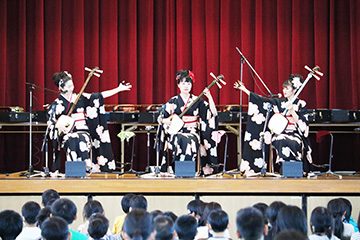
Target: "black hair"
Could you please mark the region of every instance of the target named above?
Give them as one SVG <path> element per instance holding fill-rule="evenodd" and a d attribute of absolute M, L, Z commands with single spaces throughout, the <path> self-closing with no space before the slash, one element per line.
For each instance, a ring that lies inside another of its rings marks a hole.
<path fill-rule="evenodd" d="M 203 221 L 206 226 L 207 220 L 207 219 L 211 211 L 216 210 L 222 210 L 222 208 L 220 204 L 216 202 L 208 202 L 210 203 L 206 203 L 205 206 L 204 211 L 201 217 L 200 221 Z"/>
<path fill-rule="evenodd" d="M 121 200 L 121 206 L 124 213 L 128 213 L 129 212 L 130 204 L 130 199 L 136 195 L 131 193 L 129 194 L 124 195 L 122 199 Z"/>
<path fill-rule="evenodd" d="M 155 240 L 170 240 L 173 238 L 174 228 L 174 223 L 172 219 L 168 216 L 162 215 L 158 215 L 154 220 Z"/>
<path fill-rule="evenodd" d="M 196 218 L 190 215 L 183 215 L 179 217 L 178 217 L 175 223 L 175 230 L 178 236 L 179 240 L 193 240 L 195 237 L 197 233 L 197 222 Z"/>
<path fill-rule="evenodd" d="M 265 221 L 264 223 L 264 218 L 261 212 L 257 209 L 253 207 L 248 207 L 246 208 L 240 209 L 237 213 L 236 221 L 237 231 L 240 236 L 241 234 L 241 238 L 248 240 L 256 240 L 260 239 L 263 234 L 264 227 Z"/>
<path fill-rule="evenodd" d="M 51 212 L 53 216 L 56 216 L 61 217 L 69 223 L 67 224 L 70 224 L 74 221 L 76 217 L 77 211 L 76 204 L 75 206 L 74 202 L 69 199 L 66 198 L 62 198 L 57 200 L 52 204 L 51 208 Z"/>
<path fill-rule="evenodd" d="M 123 227 L 123 231 L 128 235 L 130 239 L 137 240 L 145 240 L 148 238 L 152 231 L 152 222 L 150 214 L 143 209 L 141 209 L 137 208 L 128 213 L 125 219 Z"/>
<path fill-rule="evenodd" d="M 189 70 L 180 70 L 176 73 L 176 77 L 177 83 L 178 85 L 179 83 L 184 81 L 185 82 L 189 82 L 193 84 L 193 77 L 194 77 L 191 71 Z"/>
<path fill-rule="evenodd" d="M 160 210 L 154 210 L 150 212 L 150 216 L 151 216 L 152 223 L 154 223 L 155 218 L 160 215 L 163 215 L 163 212 Z"/>
<path fill-rule="evenodd" d="M 32 201 L 28 201 L 22 206 L 21 213 L 25 220 L 28 224 L 35 224 L 36 222 L 36 218 L 41 209 L 40 205 L 36 202 Z"/>
<path fill-rule="evenodd" d="M 302 81 L 303 83 L 303 79 L 304 80 L 302 75 L 298 74 L 290 74 L 289 78 L 283 82 L 283 87 L 287 86 L 291 86 L 293 89 L 297 89 L 297 88 L 294 84 L 293 80 L 295 79 L 293 78 L 299 78 L 301 83 Z"/>
<path fill-rule="evenodd" d="M 214 232 L 224 232 L 227 228 L 229 223 L 229 219 L 228 215 L 225 211 L 221 210 L 214 210 L 210 212 L 207 219 L 208 225 L 209 223 L 211 227 Z"/>
<path fill-rule="evenodd" d="M 338 198 L 328 201 L 327 208 L 328 209 L 334 219 L 334 235 L 341 239 L 344 231 L 343 219 L 342 219 L 345 213 L 346 209 L 346 204 L 342 199 Z"/>
<path fill-rule="evenodd" d="M 295 206 L 288 205 L 283 207 L 282 207 L 279 212 L 276 221 L 276 228 L 275 232 L 278 233 L 285 230 L 295 230 L 307 235 L 307 223 L 306 218 L 304 213 L 299 207 Z"/>
<path fill-rule="evenodd" d="M 130 204 L 129 204 L 131 209 L 139 208 L 142 209 L 147 210 L 147 202 L 146 198 L 142 195 L 137 195 L 133 196 L 130 200 Z"/>
<path fill-rule="evenodd" d="M 194 213 L 196 215 L 201 216 L 203 214 L 204 210 L 206 204 L 202 201 L 199 199 L 194 199 L 196 200 L 192 200 L 187 204 L 187 208 L 188 210 L 191 214 Z"/>
<path fill-rule="evenodd" d="M 330 239 L 331 239 L 334 222 L 334 221 L 331 214 L 326 208 L 322 207 L 317 207 L 312 211 L 310 219 L 311 230 L 313 234 L 324 234 Z"/>
<path fill-rule="evenodd" d="M 268 207 L 268 205 L 266 203 L 260 202 L 253 205 L 253 207 L 257 209 L 263 214 L 264 218 L 265 224 L 268 224 L 268 219 L 265 217 L 266 211 Z"/>
<path fill-rule="evenodd" d="M 12 210 L 5 210 L 0 212 L 0 238 L 3 240 L 11 240 L 16 239 L 17 236 L 21 233 L 23 226 L 23 221 L 21 215 L 16 212 Z"/>
<path fill-rule="evenodd" d="M 349 223 L 352 212 L 352 205 L 350 201 L 348 199 L 344 198 L 339 198 L 344 201 L 345 205 L 345 210 L 346 208 L 345 216 L 344 216 L 347 223 Z"/>
<path fill-rule="evenodd" d="M 286 206 L 286 204 L 280 201 L 273 201 L 266 210 L 265 212 L 265 216 L 269 221 L 272 226 L 274 226 L 276 222 L 276 219 L 279 211 L 282 207 Z"/>
<path fill-rule="evenodd" d="M 57 87 L 62 87 L 62 88 L 64 87 L 66 82 L 73 79 L 71 77 L 67 72 L 63 71 L 60 71 L 62 72 L 57 72 L 53 74 L 52 78 L 54 82 Z"/>
<path fill-rule="evenodd" d="M 39 212 L 36 218 L 37 225 L 40 229 L 42 224 L 42 223 L 51 216 L 51 208 L 49 207 L 44 207 L 46 208 L 42 208 Z"/>
<path fill-rule="evenodd" d="M 51 217 L 44 221 L 41 227 L 41 236 L 46 240 L 67 240 L 69 235 L 69 230 L 68 225 L 66 221 L 60 217 L 53 216 L 55 217 Z"/>
<path fill-rule="evenodd" d="M 295 240 L 308 240 L 308 237 L 302 233 L 298 231 L 294 230 L 286 230 L 277 234 L 274 238 L 274 240 L 290 240 L 288 239 Z"/>
<path fill-rule="evenodd" d="M 105 236 L 109 228 L 109 221 L 103 214 L 99 213 L 94 213 L 89 219 L 88 232 L 89 236 L 93 238 L 94 239 L 100 239 Z"/>
<path fill-rule="evenodd" d="M 52 189 L 48 189 L 42 193 L 42 204 L 44 207 L 51 206 L 52 203 L 56 201 L 56 200 L 60 198 L 59 194 L 56 190 Z"/>
<path fill-rule="evenodd" d="M 171 218 L 173 222 L 175 222 L 177 218 L 177 216 L 174 212 L 170 211 L 166 211 L 162 214 L 165 216 L 167 216 Z"/>
<path fill-rule="evenodd" d="M 92 216 L 91 215 L 95 213 L 99 213 L 103 214 L 104 212 L 103 206 L 102 205 L 99 201 L 95 200 L 90 200 L 86 202 L 83 209 L 83 215 L 84 219 L 88 219 Z"/>

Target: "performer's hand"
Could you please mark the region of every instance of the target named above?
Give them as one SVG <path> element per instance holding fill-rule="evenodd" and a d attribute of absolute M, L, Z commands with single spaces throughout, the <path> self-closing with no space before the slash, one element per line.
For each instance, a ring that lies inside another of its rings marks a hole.
<path fill-rule="evenodd" d="M 210 90 L 207 88 L 206 87 L 203 91 L 205 96 L 208 98 L 212 98 L 212 96 Z"/>
<path fill-rule="evenodd" d="M 118 89 L 119 92 L 123 91 L 127 91 L 131 90 L 132 86 L 130 83 L 125 83 L 125 81 L 123 81 L 119 84 Z"/>
<path fill-rule="evenodd" d="M 236 81 L 234 84 L 234 88 L 237 89 L 238 89 L 244 92 L 248 95 L 250 94 L 250 92 L 241 81 Z"/>

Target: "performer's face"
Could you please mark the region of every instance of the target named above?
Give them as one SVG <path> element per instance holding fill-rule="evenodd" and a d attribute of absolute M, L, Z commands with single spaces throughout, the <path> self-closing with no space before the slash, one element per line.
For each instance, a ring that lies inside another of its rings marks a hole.
<path fill-rule="evenodd" d="M 180 81 L 178 85 L 178 89 L 179 88 L 181 93 L 186 94 L 190 93 L 190 92 L 192 88 L 192 83 L 190 82 L 184 81 Z"/>
<path fill-rule="evenodd" d="M 72 80 L 68 80 L 67 82 L 66 80 L 64 87 L 62 88 L 61 89 L 62 92 L 72 93 L 74 89 L 74 85 Z"/>
<path fill-rule="evenodd" d="M 295 90 L 291 87 L 293 86 L 288 85 L 284 85 L 286 86 L 283 86 L 283 93 L 284 97 L 288 98 L 292 97 L 295 93 Z"/>

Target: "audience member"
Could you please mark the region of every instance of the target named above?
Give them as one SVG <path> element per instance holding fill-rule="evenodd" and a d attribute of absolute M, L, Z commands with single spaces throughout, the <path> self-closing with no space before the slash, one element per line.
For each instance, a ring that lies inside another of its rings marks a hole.
<path fill-rule="evenodd" d="M 263 239 L 264 235 L 264 224 L 265 224 L 263 215 L 262 214 L 259 210 L 253 207 L 248 207 L 240 210 L 237 213 L 236 221 L 237 233 L 239 239 L 250 240 L 259 240 Z"/>
<path fill-rule="evenodd" d="M 333 235 L 333 230 L 334 222 L 333 218 L 331 214 L 326 208 L 322 207 L 317 207 L 312 211 L 310 219 L 310 224 L 312 235 L 309 236 L 309 240 L 338 240 L 338 238 L 337 237 Z"/>
<path fill-rule="evenodd" d="M 281 208 L 276 219 L 276 234 L 282 231 L 287 230 L 295 230 L 307 235 L 307 222 L 306 217 L 304 213 L 299 207 L 295 206 L 288 205 Z"/>
<path fill-rule="evenodd" d="M 343 221 L 352 225 L 354 229 L 355 232 L 358 232 L 359 230 L 358 225 L 357 227 L 357 222 L 353 219 L 351 215 L 352 215 L 352 205 L 350 201 L 348 199 L 344 198 L 339 198 L 342 200 L 343 200 L 346 206 L 345 215 L 345 219 Z"/>
<path fill-rule="evenodd" d="M 127 213 L 129 212 L 130 206 L 130 199 L 136 195 L 131 193 L 123 196 L 121 202 L 121 207 L 123 211 L 123 214 L 115 218 L 114 224 L 112 229 L 112 233 L 117 234 L 121 233 L 123 224 Z"/>
<path fill-rule="evenodd" d="M 124 222 L 122 234 L 122 238 L 125 240 L 131 240 L 129 239 L 138 240 L 147 240 L 151 234 L 152 230 L 152 228 L 151 217 L 149 213 L 143 209 L 137 208 L 130 211 L 127 215 Z"/>
<path fill-rule="evenodd" d="M 174 212 L 170 211 L 166 211 L 162 214 L 165 216 L 167 216 L 171 218 L 173 222 L 175 222 L 177 218 L 177 216 Z"/>
<path fill-rule="evenodd" d="M 202 201 L 200 199 L 196 199 L 191 201 L 187 204 L 187 209 L 189 212 L 189 214 L 193 216 L 198 220 L 199 226 L 204 226 L 205 224 L 203 220 L 202 221 L 202 217 L 205 207 L 206 204 Z"/>
<path fill-rule="evenodd" d="M 4 210 L 0 212 L 0 238 L 3 240 L 14 240 L 21 232 L 23 227 L 23 223 L 22 218 L 18 213 L 12 210 Z"/>
<path fill-rule="evenodd" d="M 65 198 L 60 198 L 53 203 L 51 207 L 51 212 L 53 216 L 55 216 L 63 218 L 68 224 L 70 226 L 76 218 L 77 213 L 77 209 L 75 204 L 74 203 L 74 202 L 69 199 Z M 71 234 L 71 239 L 73 240 L 77 239 L 75 240 L 87 239 L 86 235 L 77 231 L 73 230 L 69 227 L 69 231 Z"/>
<path fill-rule="evenodd" d="M 229 237 L 226 231 L 228 227 L 229 222 L 229 218 L 228 215 L 225 211 L 221 210 L 214 210 L 212 211 L 211 211 L 207 219 L 207 223 L 211 237 L 207 238 L 210 240 L 216 240 L 229 239 Z"/>
<path fill-rule="evenodd" d="M 109 220 L 101 213 L 95 213 L 90 216 L 89 220 L 88 229 L 88 233 L 91 238 L 95 240 L 111 240 L 116 238 L 111 235 L 112 234 L 108 234 L 109 224 Z"/>
<path fill-rule="evenodd" d="M 210 237 L 209 234 L 209 230 L 207 226 L 207 218 L 211 211 L 216 210 L 222 210 L 221 206 L 219 203 L 215 202 L 210 202 L 205 204 L 204 211 L 200 220 L 201 221 L 205 224 L 203 226 L 199 226 L 197 230 L 197 234 L 195 238 L 196 239 L 206 239 Z"/>
<path fill-rule="evenodd" d="M 274 238 L 274 240 L 308 240 L 308 237 L 302 233 L 298 231 L 294 230 L 285 230 L 277 234 Z"/>
<path fill-rule="evenodd" d="M 129 209 L 130 211 L 136 208 L 145 210 L 146 212 L 147 210 L 147 202 L 146 198 L 142 195 L 136 195 L 131 198 L 130 199 L 130 205 Z"/>
<path fill-rule="evenodd" d="M 59 217 L 51 217 L 46 219 L 43 223 L 41 227 L 41 235 L 43 240 L 66 240 L 71 239 L 70 236 L 71 235 L 69 231 L 68 224 L 63 218 Z"/>
<path fill-rule="evenodd" d="M 45 207 L 41 209 L 38 214 L 36 218 L 36 222 L 37 228 L 38 226 L 41 230 L 41 227 L 42 223 L 51 216 L 51 208 L 47 207 Z"/>
<path fill-rule="evenodd" d="M 93 215 L 93 214 L 98 213 L 104 214 L 104 210 L 102 205 L 99 201 L 95 200 L 92 200 L 92 198 L 88 198 L 88 200 L 85 204 L 83 210 L 83 215 L 84 223 L 82 224 L 78 227 L 78 231 L 82 233 L 87 235 L 88 233 L 89 218 Z"/>
<path fill-rule="evenodd" d="M 336 198 L 329 201 L 327 205 L 327 208 L 332 215 L 334 219 L 334 235 L 339 238 L 341 239 L 345 237 L 350 237 L 354 233 L 354 229 L 352 225 L 342 222 L 345 218 L 346 210 L 347 207 L 345 202 L 341 199 L 340 198 Z"/>
<path fill-rule="evenodd" d="M 266 210 L 264 218 L 268 220 L 268 235 L 265 237 L 268 239 L 272 239 L 275 234 L 276 228 L 276 219 L 279 211 L 282 207 L 286 206 L 286 204 L 280 201 L 273 201 Z"/>
<path fill-rule="evenodd" d="M 50 207 L 54 201 L 55 202 L 58 199 L 60 198 L 59 194 L 56 190 L 52 189 L 48 189 L 42 193 L 42 203 L 43 207 Z"/>
<path fill-rule="evenodd" d="M 360 232 L 355 232 L 353 235 L 352 233 L 351 240 L 360 240 Z M 357 223 L 358 228 L 360 229 L 360 214 L 359 212 Z"/>
<path fill-rule="evenodd" d="M 195 237 L 197 233 L 197 229 L 198 225 L 197 221 L 195 217 L 191 215 L 183 215 L 179 217 L 178 217 L 175 223 L 175 231 L 177 235 L 179 240 L 193 240 Z"/>
<path fill-rule="evenodd" d="M 153 226 L 155 235 L 154 239 L 157 240 L 170 240 L 175 239 L 174 227 L 174 223 L 172 219 L 168 216 L 162 215 L 158 215 L 154 220 Z"/>
<path fill-rule="evenodd" d="M 31 201 L 25 203 L 22 207 L 21 211 L 24 221 L 24 225 L 22 231 L 16 239 L 19 240 L 37 240 L 41 238 L 41 232 L 40 228 L 36 226 L 36 219 L 41 209 L 40 205 L 37 202 Z"/>

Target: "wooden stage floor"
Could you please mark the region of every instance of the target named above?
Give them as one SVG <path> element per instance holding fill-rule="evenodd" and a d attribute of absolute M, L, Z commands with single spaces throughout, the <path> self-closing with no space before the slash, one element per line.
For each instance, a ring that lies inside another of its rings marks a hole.
<path fill-rule="evenodd" d="M 111 194 L 118 195 L 126 193 L 138 193 L 159 195 L 163 194 L 182 195 L 202 194 L 207 195 L 287 195 L 347 195 L 360 196 L 360 175 L 345 176 L 341 179 L 333 177 L 326 177 L 291 179 L 267 177 L 262 177 L 244 178 L 238 175 L 227 175 L 214 177 L 200 178 L 168 178 L 152 177 L 142 178 L 134 176 L 129 176 L 113 174 L 104 174 L 92 175 L 88 177 L 79 179 L 75 178 L 25 177 L 20 177 L 18 172 L 10 175 L 0 174 L 0 194 L 4 195 L 13 194 L 40 194 L 45 190 L 51 188 L 55 189 L 61 193 L 70 194 L 86 194 L 90 193 L 99 194 Z"/>

